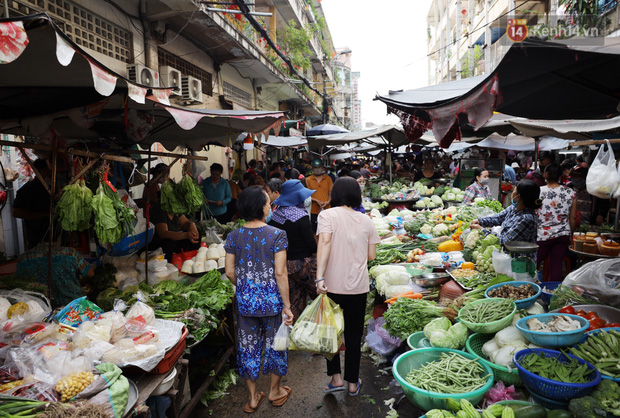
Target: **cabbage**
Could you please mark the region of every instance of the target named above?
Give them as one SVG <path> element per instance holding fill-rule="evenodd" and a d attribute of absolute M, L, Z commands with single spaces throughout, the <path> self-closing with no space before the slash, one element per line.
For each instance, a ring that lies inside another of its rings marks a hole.
<path fill-rule="evenodd" d="M 462 323 L 458 322 L 447 331 L 455 338 L 455 339 L 458 344 L 458 349 L 464 346 L 466 342 L 469 335 L 469 331 L 467 327 Z"/>
<path fill-rule="evenodd" d="M 442 203 L 442 198 L 436 195 L 432 195 L 430 199 L 436 205 L 441 205 Z"/>
<path fill-rule="evenodd" d="M 437 347 L 455 349 L 461 348 L 456 339 L 449 331 L 441 330 L 437 330 L 432 332 L 430 339 L 431 344 L 433 347 Z"/>
<path fill-rule="evenodd" d="M 369 271 L 369 275 L 374 278 L 376 278 L 380 275 L 389 271 L 392 271 L 398 273 L 407 273 L 407 269 L 403 266 L 383 265 L 379 265 L 372 267 Z"/>
<path fill-rule="evenodd" d="M 446 317 L 442 317 L 433 320 L 428 323 L 424 328 L 424 334 L 427 339 L 430 339 L 432 332 L 439 330 L 447 331 L 450 328 L 451 324 L 450 320 Z"/>
<path fill-rule="evenodd" d="M 454 187 L 453 189 L 452 187 L 452 191 L 455 195 L 456 194 L 464 193 L 461 190 L 461 189 Z"/>
<path fill-rule="evenodd" d="M 400 216 L 400 213 L 398 209 L 393 209 L 393 210 L 389 212 L 387 216 L 393 216 L 395 217 Z"/>
<path fill-rule="evenodd" d="M 484 199 L 486 198 L 478 197 L 474 199 L 474 203 L 482 202 L 486 200 Z"/>
<path fill-rule="evenodd" d="M 418 208 L 425 208 L 426 206 L 424 200 L 418 200 L 415 205 Z"/>
<path fill-rule="evenodd" d="M 457 200 L 456 199 L 456 195 L 453 193 L 447 193 L 446 196 L 446 200 L 451 201 Z"/>

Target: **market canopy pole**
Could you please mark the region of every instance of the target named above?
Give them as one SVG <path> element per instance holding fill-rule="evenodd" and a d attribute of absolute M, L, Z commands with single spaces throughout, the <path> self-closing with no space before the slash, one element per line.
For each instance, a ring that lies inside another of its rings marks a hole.
<path fill-rule="evenodd" d="M 56 148 L 57 144 L 57 138 L 54 137 L 52 149 L 52 181 L 50 193 L 49 218 L 49 235 L 48 258 L 48 296 L 51 302 L 52 298 L 52 250 L 54 234 L 53 213 L 54 215 L 54 197 L 56 192 L 57 156 Z"/>

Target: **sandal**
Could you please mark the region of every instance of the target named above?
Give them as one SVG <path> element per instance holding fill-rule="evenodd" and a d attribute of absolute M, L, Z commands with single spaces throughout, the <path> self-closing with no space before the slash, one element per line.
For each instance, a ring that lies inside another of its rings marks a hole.
<path fill-rule="evenodd" d="M 349 396 L 355 396 L 359 395 L 360 390 L 362 385 L 362 380 L 360 379 L 358 379 L 357 390 L 354 392 L 352 392 L 348 391 Z"/>
<path fill-rule="evenodd" d="M 258 393 L 259 399 L 257 405 L 254 409 L 250 406 L 250 402 L 247 402 L 244 408 L 244 412 L 250 414 L 256 412 L 256 411 L 261 404 L 266 398 L 266 394 L 264 392 L 260 392 Z"/>
<path fill-rule="evenodd" d="M 286 393 L 285 395 L 279 398 L 272 401 L 272 405 L 277 407 L 281 406 L 287 401 L 290 396 L 292 392 L 291 388 L 287 386 L 282 386 L 282 388 Z"/>
<path fill-rule="evenodd" d="M 345 389 L 344 383 L 342 386 L 333 386 L 330 381 L 327 387 L 329 388 L 327 389 L 323 388 L 324 393 L 331 393 L 335 392 L 344 391 Z"/>

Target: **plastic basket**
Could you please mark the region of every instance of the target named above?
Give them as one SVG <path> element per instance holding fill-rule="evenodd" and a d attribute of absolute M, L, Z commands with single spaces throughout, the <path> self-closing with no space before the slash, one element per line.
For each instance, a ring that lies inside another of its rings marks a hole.
<path fill-rule="evenodd" d="M 620 332 L 620 328 L 616 327 L 607 327 L 609 328 L 604 328 L 588 331 L 584 336 L 579 342 L 579 344 L 584 343 L 590 335 L 596 335 L 600 333 L 601 332 L 609 332 L 610 330 L 614 330 L 618 332 Z M 620 383 L 620 378 L 614 378 L 610 376 L 605 375 L 601 373 L 601 378 L 611 380 Z"/>
<path fill-rule="evenodd" d="M 152 240 L 155 229 L 153 228 L 148 229 L 148 238 L 147 235 L 147 231 L 136 234 L 130 234 L 122 239 L 117 243 L 112 245 L 107 248 L 103 246 L 99 245 L 98 248 L 100 254 L 106 254 L 113 257 L 119 257 L 133 255 L 144 247 L 146 243 Z"/>
<path fill-rule="evenodd" d="M 446 402 L 446 398 L 452 398 L 457 400 L 466 399 L 475 405 L 478 404 L 485 394 L 493 386 L 493 376 L 491 368 L 476 356 L 469 353 L 456 350 L 441 348 L 423 348 L 406 352 L 397 358 L 392 367 L 393 374 L 395 378 L 400 385 L 407 399 L 415 405 L 425 410 L 436 409 L 447 409 Z M 414 386 L 409 383 L 405 380 L 405 376 L 410 372 L 417 369 L 422 365 L 438 359 L 442 353 L 456 353 L 469 359 L 475 359 L 482 365 L 483 369 L 482 376 L 488 375 L 487 382 L 483 387 L 469 393 L 447 394 L 427 391 Z"/>
<path fill-rule="evenodd" d="M 541 297 L 542 301 L 546 303 L 548 305 L 550 302 L 551 298 L 553 294 L 551 293 L 546 292 L 542 289 L 546 288 L 549 290 L 555 290 L 563 282 L 545 282 L 541 283 Z"/>
<path fill-rule="evenodd" d="M 552 410 L 560 409 L 564 410 L 568 409 L 569 402 L 564 402 L 552 400 L 539 395 L 532 392 L 530 392 L 531 397 L 535 403 L 547 409 Z"/>
<path fill-rule="evenodd" d="M 578 357 L 568 354 L 564 354 L 560 351 L 544 349 L 525 349 L 518 352 L 514 355 L 514 362 L 519 371 L 519 374 L 525 386 L 530 392 L 553 401 L 567 402 L 574 398 L 583 397 L 590 393 L 601 380 L 601 376 L 599 372 L 593 365 Z M 542 377 L 523 368 L 520 363 L 521 359 L 531 353 L 535 353 L 539 355 L 543 353 L 548 357 L 553 357 L 563 362 L 568 362 L 567 356 L 576 360 L 581 364 L 586 364 L 588 368 L 595 371 L 590 375 L 590 382 L 582 384 L 562 382 Z"/>
<path fill-rule="evenodd" d="M 534 289 L 535 295 L 528 298 L 519 300 L 514 300 L 518 310 L 526 309 L 532 306 L 537 300 L 541 293 L 541 288 L 537 284 L 529 282 L 523 281 L 513 281 L 511 282 L 499 283 L 488 288 L 485 292 L 485 297 L 490 299 L 489 293 L 494 289 L 506 286 L 512 286 L 517 287 L 523 285 L 531 285 Z"/>
<path fill-rule="evenodd" d="M 510 370 L 506 367 L 500 366 L 495 364 L 489 360 L 487 360 L 482 352 L 482 346 L 488 341 L 494 338 L 494 335 L 490 334 L 484 334 L 477 333 L 470 335 L 466 342 L 466 348 L 469 353 L 481 358 L 482 362 L 488 365 L 492 369 L 495 382 L 502 381 L 507 386 L 513 385 L 518 386 L 523 386 L 523 383 L 516 368 Z"/>
<path fill-rule="evenodd" d="M 542 347 L 565 347 L 573 345 L 579 342 L 583 337 L 587 329 L 590 325 L 586 319 L 576 315 L 548 313 L 533 315 L 520 319 L 516 324 L 517 329 L 519 329 L 526 339 L 532 343 Z M 568 317 L 571 319 L 579 321 L 582 326 L 579 330 L 563 332 L 553 332 L 531 331 L 527 323 L 530 319 L 535 318 L 544 323 L 560 315 Z"/>
<path fill-rule="evenodd" d="M 492 303 L 489 301 L 501 300 L 505 300 L 500 298 L 486 298 L 473 302 L 461 309 L 458 319 L 461 322 L 470 330 L 474 332 L 488 334 L 495 333 L 505 328 L 511 324 L 517 309 L 514 300 L 512 303 L 513 309 L 511 313 L 507 316 L 505 318 L 488 323 L 472 323 L 464 320 L 460 317 L 463 310 L 475 304 L 482 303 Z"/>
<path fill-rule="evenodd" d="M 423 331 L 419 331 L 410 335 L 407 339 L 407 344 L 411 350 L 415 350 L 421 348 L 431 348 L 430 342 L 426 339 Z"/>

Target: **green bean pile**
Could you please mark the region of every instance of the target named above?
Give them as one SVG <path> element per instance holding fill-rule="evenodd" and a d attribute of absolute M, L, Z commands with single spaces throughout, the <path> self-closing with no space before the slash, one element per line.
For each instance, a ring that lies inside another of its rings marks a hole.
<path fill-rule="evenodd" d="M 490 323 L 505 318 L 513 312 L 514 308 L 512 299 L 489 299 L 476 303 L 470 304 L 461 309 L 459 313 L 459 319 L 472 323 L 479 324 Z"/>
<path fill-rule="evenodd" d="M 405 380 L 412 385 L 424 390 L 445 394 L 449 394 L 466 393 L 474 391 L 484 386 L 487 382 L 489 375 L 481 376 L 484 371 L 483 366 L 475 359 L 469 359 L 456 353 L 442 353 L 438 360 L 427 363 L 419 368 L 408 373 Z"/>

